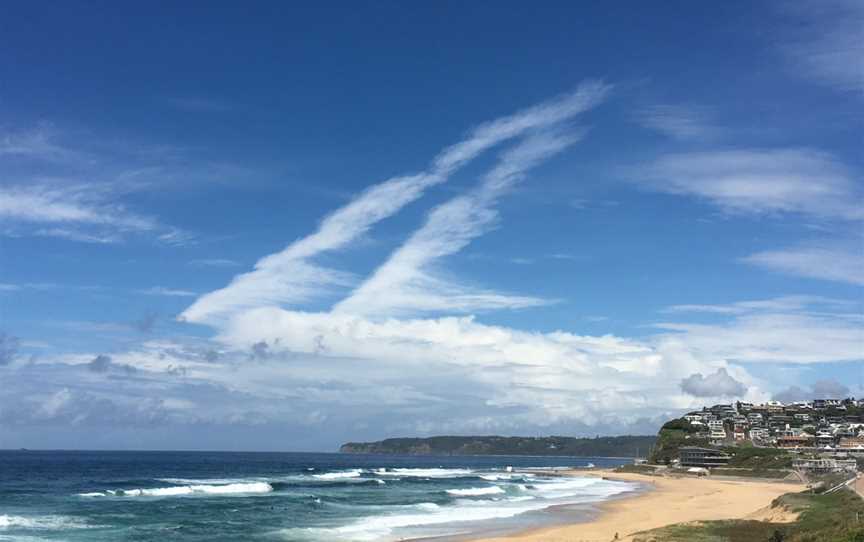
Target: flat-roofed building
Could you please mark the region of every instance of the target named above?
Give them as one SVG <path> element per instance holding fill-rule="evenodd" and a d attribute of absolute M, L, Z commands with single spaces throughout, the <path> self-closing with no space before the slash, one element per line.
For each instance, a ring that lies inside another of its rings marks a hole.
<path fill-rule="evenodd" d="M 679 462 L 681 466 L 692 467 L 718 467 L 727 465 L 731 456 L 713 448 L 691 447 L 688 446 L 679 448 Z"/>
<path fill-rule="evenodd" d="M 857 462 L 853 459 L 802 459 L 793 461 L 793 467 L 797 470 L 815 473 L 854 472 L 857 470 Z"/>

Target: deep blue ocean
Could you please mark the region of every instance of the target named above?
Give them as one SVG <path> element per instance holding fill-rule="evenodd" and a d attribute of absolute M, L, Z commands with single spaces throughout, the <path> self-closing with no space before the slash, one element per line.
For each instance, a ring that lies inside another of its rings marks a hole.
<path fill-rule="evenodd" d="M 536 457 L 433 457 L 292 453 L 39 451 L 0 451 L 0 540 L 189 541 L 270 540 L 279 541 L 384 541 L 431 536 L 449 536 L 526 525 L 533 521 L 546 521 L 550 506 L 565 505 L 574 509 L 634 490 L 634 485 L 592 478 L 550 477 L 521 469 L 538 467 L 607 466 L 622 464 L 625 460 L 594 458 Z"/>

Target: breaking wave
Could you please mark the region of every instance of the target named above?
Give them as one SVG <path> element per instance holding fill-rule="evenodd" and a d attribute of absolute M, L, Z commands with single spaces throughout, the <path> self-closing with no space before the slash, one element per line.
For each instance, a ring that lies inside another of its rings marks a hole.
<path fill-rule="evenodd" d="M 315 478 L 321 480 L 337 480 L 355 478 L 362 476 L 364 470 L 360 469 L 354 469 L 347 471 L 340 471 L 311 475 Z"/>
<path fill-rule="evenodd" d="M 227 495 L 261 493 L 268 493 L 274 490 L 273 486 L 265 482 L 252 482 L 250 483 L 235 483 L 223 485 L 208 485 L 204 484 L 140 489 L 107 490 L 102 492 L 79 493 L 80 497 L 161 497 L 195 495 Z"/>
<path fill-rule="evenodd" d="M 504 494 L 505 490 L 497 486 L 493 486 L 489 487 L 484 487 L 460 489 L 451 489 L 446 491 L 446 493 L 456 496 L 479 496 L 500 494 Z"/>
<path fill-rule="evenodd" d="M 421 468 L 392 468 L 390 469 L 380 469 L 374 472 L 379 475 L 390 476 L 411 477 L 434 478 L 449 478 L 474 476 L 474 471 L 467 469 L 456 469 L 434 468 L 425 469 Z"/>
<path fill-rule="evenodd" d="M 0 529 L 19 529 L 52 530 L 77 529 L 93 527 L 82 520 L 74 517 L 53 515 L 41 516 L 31 516 L 33 517 L 0 514 Z"/>

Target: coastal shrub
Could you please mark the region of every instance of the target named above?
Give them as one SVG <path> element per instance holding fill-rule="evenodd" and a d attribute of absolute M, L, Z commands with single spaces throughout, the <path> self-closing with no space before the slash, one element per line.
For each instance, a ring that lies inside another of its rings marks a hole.
<path fill-rule="evenodd" d="M 677 524 L 639 533 L 634 538 L 634 542 L 864 542 L 864 500 L 854 492 L 843 490 L 831 494 L 816 495 L 808 493 L 792 493 L 781 496 L 772 502 L 772 507 L 783 507 L 800 514 L 796 522 L 786 524 L 779 524 L 749 520 L 723 520 Z"/>
<path fill-rule="evenodd" d="M 683 419 L 677 419 L 666 423 L 660 430 L 655 444 L 649 459 L 653 463 L 668 463 L 678 458 L 678 451 L 681 446 L 708 446 L 708 440 L 697 436 L 695 429 L 691 428 L 689 422 Z M 680 429 L 682 423 L 687 424 L 688 430 Z"/>
<path fill-rule="evenodd" d="M 677 418 L 679 419 L 674 419 L 667 422 L 662 426 L 661 430 L 675 430 L 682 431 L 686 433 L 694 433 L 698 432 L 698 428 L 690 423 L 689 421 L 683 418 Z"/>
<path fill-rule="evenodd" d="M 729 467 L 748 468 L 758 470 L 787 469 L 792 467 L 793 457 L 787 451 L 778 449 L 753 447 L 728 448 L 723 450 L 733 455 L 728 464 Z"/>

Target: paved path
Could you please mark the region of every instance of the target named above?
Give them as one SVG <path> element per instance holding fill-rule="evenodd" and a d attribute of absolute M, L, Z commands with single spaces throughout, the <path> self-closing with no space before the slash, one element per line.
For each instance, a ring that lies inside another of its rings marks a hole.
<path fill-rule="evenodd" d="M 856 492 L 864 499 L 864 476 L 859 475 L 856 481 L 852 485 Z"/>

